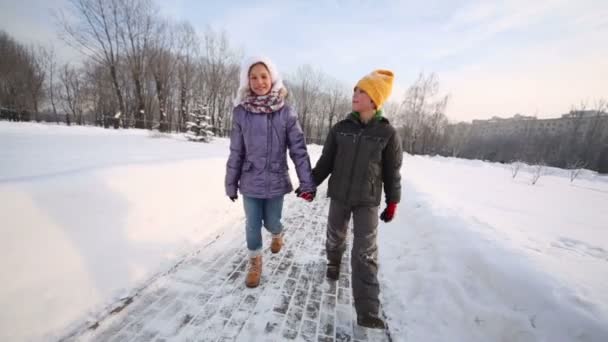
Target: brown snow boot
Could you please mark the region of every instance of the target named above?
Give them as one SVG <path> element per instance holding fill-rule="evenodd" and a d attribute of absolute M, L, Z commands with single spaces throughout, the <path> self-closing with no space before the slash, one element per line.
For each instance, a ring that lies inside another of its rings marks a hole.
<path fill-rule="evenodd" d="M 258 286 L 260 281 L 262 269 L 262 256 L 258 254 L 258 256 L 250 258 L 249 269 L 246 278 L 246 286 L 250 288 L 254 288 Z"/>
<path fill-rule="evenodd" d="M 277 234 L 279 235 L 273 235 L 272 237 L 271 244 L 270 248 L 272 253 L 276 254 L 277 253 L 281 250 L 283 243 L 282 234 Z"/>

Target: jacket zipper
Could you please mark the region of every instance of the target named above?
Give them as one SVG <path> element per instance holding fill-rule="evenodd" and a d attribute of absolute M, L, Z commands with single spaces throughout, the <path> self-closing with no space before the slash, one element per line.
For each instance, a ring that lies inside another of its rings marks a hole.
<path fill-rule="evenodd" d="M 351 166 L 348 179 L 351 180 L 353 175 L 354 169 L 355 168 L 359 153 L 360 142 L 363 129 L 360 129 L 358 133 L 354 136 L 354 143 L 356 140 L 355 155 L 352 165 Z M 347 203 L 350 199 L 350 194 L 352 186 L 352 182 L 349 182 L 346 199 Z"/>
<path fill-rule="evenodd" d="M 270 166 L 271 152 L 271 142 L 272 140 L 270 127 L 271 125 L 271 117 L 272 113 L 268 114 L 267 115 L 267 159 L 265 167 L 265 174 L 266 192 L 266 196 L 270 196 L 270 184 L 269 180 L 270 170 L 269 164 Z"/>

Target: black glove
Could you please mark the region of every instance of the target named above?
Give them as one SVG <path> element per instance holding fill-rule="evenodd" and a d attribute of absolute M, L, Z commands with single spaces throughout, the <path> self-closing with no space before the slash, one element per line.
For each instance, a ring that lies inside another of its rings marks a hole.
<path fill-rule="evenodd" d="M 238 200 L 238 195 L 234 195 L 236 196 L 229 196 L 229 198 L 232 202 L 236 202 L 234 201 Z"/>

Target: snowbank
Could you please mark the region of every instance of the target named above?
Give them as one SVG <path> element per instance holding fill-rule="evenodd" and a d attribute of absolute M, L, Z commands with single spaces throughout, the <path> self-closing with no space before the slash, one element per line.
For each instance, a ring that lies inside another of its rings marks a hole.
<path fill-rule="evenodd" d="M 381 225 L 379 239 L 383 298 L 396 340 L 463 341 L 602 341 L 608 340 L 608 277 L 608 230 L 605 223 L 608 219 L 608 189 L 604 181 L 578 180 L 572 186 L 565 171 L 542 177 L 535 187 L 529 184 L 525 171 L 513 181 L 509 170 L 502 165 L 448 158 L 407 156 L 402 171 L 404 178 L 403 202 L 399 208 L 396 222 Z"/>
<path fill-rule="evenodd" d="M 83 320 L 86 313 L 94 313 L 124 296 L 156 273 L 168 268 L 183 255 L 226 229 L 233 229 L 243 217 L 241 207 L 225 198 L 223 183 L 227 142 L 219 138 L 213 145 L 189 143 L 176 136 L 165 139 L 151 139 L 147 132 L 138 130 L 118 131 L 87 127 L 68 127 L 32 124 L 11 124 L 0 122 L 0 143 L 3 147 L 0 157 L 0 216 L 2 220 L 2 243 L 0 304 L 5 308 L 0 315 L 0 340 L 12 341 L 57 336 L 69 323 Z"/>

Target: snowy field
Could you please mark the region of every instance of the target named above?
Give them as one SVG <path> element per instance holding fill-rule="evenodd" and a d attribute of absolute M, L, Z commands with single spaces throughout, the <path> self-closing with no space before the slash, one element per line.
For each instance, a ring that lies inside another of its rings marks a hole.
<path fill-rule="evenodd" d="M 232 204 L 224 195 L 223 180 L 228 141 L 220 138 L 209 144 L 189 143 L 179 136 L 153 137 L 146 131 L 118 131 L 95 128 L 0 122 L 0 214 L 2 238 L 0 305 L 0 341 L 45 340 L 59 337 L 79 322 L 111 305 L 168 268 L 189 252 L 226 232 L 233 236 L 240 234 L 243 215 L 241 203 Z M 507 165 L 437 157 L 405 156 L 403 170 L 403 194 L 395 222 L 381 225 L 379 234 L 381 295 L 394 341 L 608 341 L 608 179 L 588 172 L 571 184 L 566 171 L 551 169 L 532 187 L 529 172 L 523 169 L 514 180 Z M 320 146 L 310 146 L 313 163 L 319 156 Z"/>
<path fill-rule="evenodd" d="M 223 181 L 227 141 L 219 139 L 213 145 L 192 143 L 179 138 L 151 138 L 146 131 L 118 131 L 90 128 L 0 122 L 0 214 L 2 225 L 2 243 L 0 304 L 5 308 L 0 314 L 0 341 L 16 341 L 58 332 L 90 312 L 103 309 L 155 274 L 168 268 L 183 255 L 241 219 L 244 215 L 224 195 Z"/>
<path fill-rule="evenodd" d="M 392 322 L 393 334 L 410 341 L 608 341 L 608 185 L 606 177 L 599 177 L 590 172 L 584 174 L 571 185 L 567 171 L 550 168 L 535 186 L 530 185 L 533 172 L 521 171 L 514 181 L 507 165 L 438 157 L 414 156 L 403 159 L 404 192 L 396 223 L 383 227 L 379 238 L 384 296 Z"/>

